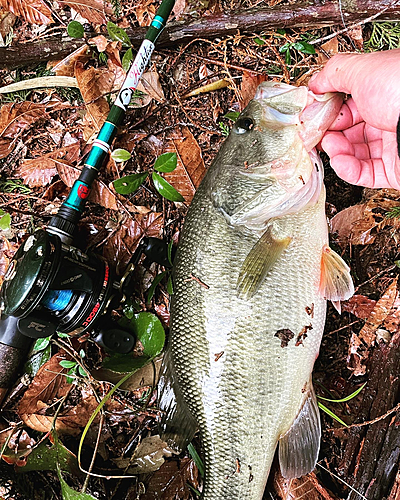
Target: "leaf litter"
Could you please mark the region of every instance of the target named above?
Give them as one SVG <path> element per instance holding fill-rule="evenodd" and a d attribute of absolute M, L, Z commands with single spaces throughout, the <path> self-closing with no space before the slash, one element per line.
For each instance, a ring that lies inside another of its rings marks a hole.
<path fill-rule="evenodd" d="M 156 50 L 151 67 L 144 76 L 136 102 L 130 108 L 113 147 L 127 150 L 132 156 L 121 164 L 110 161 L 95 184 L 80 228 L 91 251 L 102 254 L 120 276 L 144 235 L 177 240 L 187 208 L 224 135 L 232 123 L 225 115 L 243 109 L 259 83 L 273 73 L 277 81 L 304 83 L 328 56 L 342 50 L 351 50 L 351 42 L 338 36 L 319 47 L 315 56 L 291 51 L 292 64 L 286 64 L 279 51 L 285 43 L 294 44 L 305 33 L 286 30 L 284 34 L 267 33 L 259 37 L 224 37 L 216 41 L 195 41 L 186 47 Z M 46 224 L 76 179 L 89 147 L 84 142 L 93 140 L 125 75 L 120 41 L 108 40 L 99 27 L 110 20 L 120 27 L 148 25 L 157 5 L 152 2 L 121 6 L 121 17 L 115 16 L 110 5 L 96 0 L 58 2 L 51 11 L 42 0 L 3 0 L 1 5 L 18 15 L 14 30 L 18 41 L 27 41 L 46 32 L 48 23 L 60 30 L 59 16 L 76 15 L 92 24 L 98 34 L 85 45 L 52 66 L 57 75 L 76 77 L 84 103 L 75 96 L 71 101 L 59 90 L 35 90 L 22 99 L 14 95 L 11 102 L 2 102 L 0 113 L 0 156 L 3 174 L 11 180 L 19 178 L 33 190 L 29 195 L 16 185 L 9 191 L 1 189 L 0 196 L 3 210 L 19 209 L 12 219 L 13 233 L 8 241 L 1 233 L 0 278 L 18 245 L 32 229 Z M 332 310 L 328 315 L 327 332 L 337 332 L 325 337 L 314 376 L 337 397 L 353 392 L 358 376 L 369 377 L 368 362 L 376 349 L 396 332 L 400 318 L 394 261 L 399 258 L 397 248 L 399 219 L 385 216 L 399 204 L 398 192 L 364 190 L 363 198 L 332 176 L 327 169 L 328 201 L 334 200 L 337 215 L 331 220 L 333 235 L 358 278 L 359 293 L 342 306 L 344 313 L 340 319 Z M 54 424 L 66 449 L 76 450 L 76 438 L 109 388 L 105 369 L 101 367 L 105 353 L 86 338 L 68 344 L 71 353 L 67 355 L 52 343 L 52 356 L 40 369 L 18 402 L 12 401 L 6 415 L 14 423 L 21 419 L 26 426 L 19 435 L 21 455 L 12 451 L 17 438 L 12 434 L 10 461 L 22 459 L 21 465 L 29 466 L 30 446 L 36 447 L 32 432 L 48 435 Z M 128 392 L 118 391 L 105 406 L 103 431 L 96 449 L 99 418 L 88 435 L 87 446 L 97 452 L 94 471 L 106 477 L 118 474 L 141 453 L 141 444 L 157 435 L 155 395 L 152 388 L 155 371 L 148 365 L 133 376 Z M 165 461 L 159 469 L 139 476 L 137 482 L 129 487 L 131 497 L 143 499 L 194 499 L 202 481 L 190 456 L 165 458 L 160 442 L 153 451 Z M 171 172 L 163 172 L 161 176 L 183 195 L 184 203 L 169 202 L 156 191 L 149 177 L 136 191 L 126 194 L 116 193 L 113 182 L 125 175 L 142 175 L 152 171 L 157 156 L 167 152 L 177 153 L 177 168 Z M 161 269 L 142 261 L 134 272 L 136 288 L 132 307 L 157 314 L 167 327 L 169 319 L 169 300 L 164 281 L 158 286 L 149 304 L 146 299 L 146 291 Z M 274 486 L 278 498 L 345 498 L 346 488 L 336 482 L 334 494 L 330 476 L 312 474 L 287 486 L 280 480 Z M 82 349 L 86 354 L 85 362 L 98 380 L 78 377 L 69 383 L 59 360 L 79 358 Z M 98 498 L 124 498 L 128 487 L 120 485 L 114 491 L 107 481 L 95 492 Z M 188 96 L 192 88 L 201 88 L 219 78 L 229 86 L 188 97 L 183 102 L 178 96 Z M 13 78 L 33 78 L 37 73 L 27 70 L 2 74 L 3 84 L 12 83 Z M 332 464 L 337 465 L 338 445 L 324 436 L 323 447 L 329 451 Z M 240 5 L 210 2 L 203 7 L 210 13 L 222 8 L 227 12 Z M 192 3 L 183 1 L 176 4 L 176 15 L 184 19 L 193 8 Z M 344 411 L 353 419 L 358 406 L 353 411 L 347 402 Z M 351 34 L 352 41 L 360 46 L 359 30 Z M 251 1 L 245 0 L 240 7 L 252 6 Z M 62 481 L 63 495 L 69 486 Z M 36 29 L 29 23 L 42 24 Z"/>

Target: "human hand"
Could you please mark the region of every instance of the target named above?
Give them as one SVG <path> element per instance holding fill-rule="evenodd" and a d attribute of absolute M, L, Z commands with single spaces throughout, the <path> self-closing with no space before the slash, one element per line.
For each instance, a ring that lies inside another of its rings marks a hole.
<path fill-rule="evenodd" d="M 400 190 L 400 163 L 396 135 L 396 128 L 400 112 L 400 49 L 364 54 L 339 54 L 330 59 L 323 70 L 312 78 L 309 83 L 309 89 L 318 94 L 337 91 L 353 95 L 343 105 L 338 116 L 321 141 L 321 146 L 330 157 L 332 167 L 341 178 L 353 184 L 376 188 L 384 188 L 389 187 Z"/>

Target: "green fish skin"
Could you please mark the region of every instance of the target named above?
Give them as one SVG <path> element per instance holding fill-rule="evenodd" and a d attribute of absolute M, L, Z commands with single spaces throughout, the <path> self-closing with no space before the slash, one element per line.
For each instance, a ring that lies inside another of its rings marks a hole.
<path fill-rule="evenodd" d="M 165 415 L 161 425 L 162 434 L 169 443 L 179 449 L 185 446 L 198 428 L 200 432 L 205 469 L 205 479 L 202 500 L 261 500 L 278 443 L 281 469 L 284 477 L 298 477 L 313 470 L 318 456 L 320 436 L 319 414 L 311 379 L 313 365 L 318 354 L 325 321 L 327 298 L 337 302 L 353 294 L 349 269 L 339 256 L 329 249 L 322 164 L 313 148 L 340 108 L 341 97 L 331 95 L 317 100 L 303 87 L 296 88 L 283 84 L 264 83 L 259 88 L 254 99 L 239 117 L 196 193 L 186 218 L 175 262 L 170 338 L 159 386 L 159 404 Z"/>

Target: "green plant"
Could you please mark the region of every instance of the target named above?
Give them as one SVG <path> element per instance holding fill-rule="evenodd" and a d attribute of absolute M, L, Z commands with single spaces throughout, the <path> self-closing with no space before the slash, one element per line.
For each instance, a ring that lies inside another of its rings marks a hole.
<path fill-rule="evenodd" d="M 399 218 L 400 216 L 400 205 L 392 207 L 389 211 L 386 212 L 385 217 L 388 218 Z"/>
<path fill-rule="evenodd" d="M 331 399 L 320 396 L 317 396 L 317 399 L 323 400 L 328 402 L 337 403 L 341 403 L 349 401 L 358 395 L 366 385 L 366 381 L 364 384 L 351 394 L 350 395 L 340 399 Z M 342 425 L 347 428 L 349 426 L 342 420 L 333 412 L 323 404 L 319 401 L 318 402 L 318 407 L 327 414 L 337 421 Z"/>
<path fill-rule="evenodd" d="M 30 194 L 31 190 L 28 186 L 24 185 L 21 179 L 17 179 L 9 178 L 4 181 L 0 181 L 0 191 L 8 193 L 17 192 L 21 193 L 22 194 Z"/>
<path fill-rule="evenodd" d="M 154 186 L 156 189 L 162 196 L 170 201 L 179 202 L 185 201 L 184 200 L 183 196 L 157 172 L 165 173 L 172 172 L 177 167 L 177 157 L 176 153 L 164 153 L 157 158 L 154 165 L 154 170 L 151 174 Z M 113 182 L 114 187 L 117 193 L 125 195 L 132 194 L 141 186 L 151 172 L 145 172 L 143 173 L 132 174 L 118 179 Z M 120 159 L 122 154 L 124 158 L 129 159 L 131 156 L 129 152 L 124 150 L 119 149 L 117 152 L 116 157 Z"/>
<path fill-rule="evenodd" d="M 314 46 L 310 44 L 305 40 L 294 42 L 286 42 L 281 48 L 280 46 L 279 52 L 285 54 L 285 64 L 289 66 L 292 62 L 292 52 L 296 51 L 307 54 L 315 54 L 315 50 Z"/>
<path fill-rule="evenodd" d="M 58 364 L 64 368 L 70 369 L 68 370 L 66 379 L 68 383 L 72 383 L 76 375 L 77 376 L 88 377 L 86 372 L 78 362 L 74 360 L 63 360 Z M 85 353 L 82 348 L 79 354 L 82 359 L 85 357 Z"/>
<path fill-rule="evenodd" d="M 366 50 L 373 51 L 381 50 L 386 49 L 394 49 L 400 47 L 400 22 L 373 22 L 372 25 L 372 32 L 370 38 L 365 42 L 364 46 Z"/>

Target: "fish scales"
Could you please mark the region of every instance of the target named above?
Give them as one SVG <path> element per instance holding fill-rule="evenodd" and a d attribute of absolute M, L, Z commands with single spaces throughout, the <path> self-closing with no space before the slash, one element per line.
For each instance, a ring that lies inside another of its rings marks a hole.
<path fill-rule="evenodd" d="M 176 258 L 174 276 L 174 293 L 171 306 L 171 331 L 168 368 L 173 374 L 184 399 L 200 430 L 206 477 L 202 496 L 203 500 L 261 500 L 278 440 L 292 425 L 304 404 L 305 395 L 311 391 L 310 376 L 319 348 L 325 321 L 326 301 L 320 292 L 322 253 L 329 241 L 324 207 L 325 199 L 324 187 L 320 185 L 317 198 L 297 211 L 272 219 L 275 238 L 290 237 L 290 242 L 251 297 L 237 294 L 238 281 L 247 256 L 251 253 L 265 230 L 267 219 L 262 230 L 243 224 L 232 224 L 232 219 L 241 207 L 244 185 L 246 202 L 257 196 L 257 189 L 250 177 L 241 183 L 239 177 L 231 178 L 239 162 L 243 173 L 242 154 L 254 162 L 280 158 L 284 149 L 278 137 L 278 153 L 267 151 L 261 140 L 252 141 L 252 150 L 239 147 L 232 155 L 227 140 L 196 193 L 187 215 Z M 321 175 L 318 165 L 312 164 L 309 177 Z M 294 140 L 293 130 L 289 130 L 290 141 Z M 271 185 L 271 179 L 263 181 L 265 186 Z M 282 332 L 290 336 L 282 340 Z M 279 129 L 280 138 L 285 138 Z"/>

